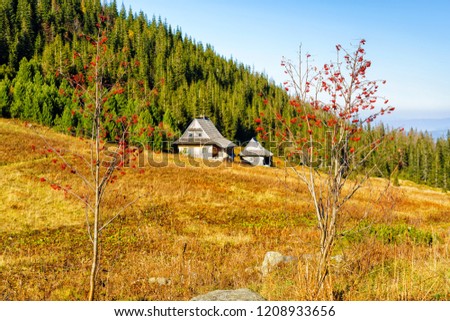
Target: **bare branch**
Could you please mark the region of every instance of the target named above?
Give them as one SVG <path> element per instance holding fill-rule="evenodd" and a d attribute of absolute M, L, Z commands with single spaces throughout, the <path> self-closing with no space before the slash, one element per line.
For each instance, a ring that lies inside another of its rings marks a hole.
<path fill-rule="evenodd" d="M 47 147 L 47 148 L 51 149 L 54 154 L 70 169 L 74 171 L 72 172 L 81 179 L 89 189 L 94 190 L 94 188 L 92 184 L 84 175 L 80 174 L 72 164 L 67 161 L 60 151 L 54 147 L 49 142 L 45 137 L 45 136 L 39 133 L 38 131 L 34 130 L 34 131 L 44 142 Z M 32 125 L 28 126 L 33 129 Z"/>
<path fill-rule="evenodd" d="M 104 223 L 102 227 L 100 227 L 98 231 L 100 232 L 101 231 L 114 221 L 117 217 L 121 214 L 129 207 L 135 203 L 140 199 L 140 196 L 139 196 L 135 198 L 135 199 L 124 206 L 110 219 L 105 223 Z"/>

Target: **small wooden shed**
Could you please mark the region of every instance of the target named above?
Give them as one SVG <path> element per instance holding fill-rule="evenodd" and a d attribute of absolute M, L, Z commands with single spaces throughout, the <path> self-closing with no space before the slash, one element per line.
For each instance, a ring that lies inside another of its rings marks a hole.
<path fill-rule="evenodd" d="M 272 164 L 273 153 L 266 149 L 253 137 L 239 155 L 242 162 L 248 164 L 255 166 L 271 166 Z"/>

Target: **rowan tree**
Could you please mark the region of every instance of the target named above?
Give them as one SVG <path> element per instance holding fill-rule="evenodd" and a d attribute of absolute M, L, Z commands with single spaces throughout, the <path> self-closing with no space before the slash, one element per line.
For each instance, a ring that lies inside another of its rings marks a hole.
<path fill-rule="evenodd" d="M 330 260 L 337 236 L 337 228 L 343 206 L 364 184 L 377 170 L 377 164 L 367 164 L 371 154 L 378 149 L 387 136 L 387 132 L 367 131 L 371 123 L 378 117 L 391 112 L 396 108 L 389 105 L 386 99 L 378 95 L 379 85 L 387 83 L 383 80 L 368 80 L 365 75 L 372 64 L 370 60 L 366 59 L 365 40 L 361 40 L 353 52 L 348 51 L 340 45 L 336 46 L 336 61 L 325 64 L 321 68 L 313 66 L 310 53 L 303 56 L 300 49 L 298 66 L 289 60 L 283 60 L 282 65 L 290 79 L 283 84 L 290 95 L 289 108 L 277 111 L 275 128 L 265 128 L 263 116 L 257 119 L 258 126 L 257 130 L 263 137 L 267 137 L 269 133 L 274 132 L 279 148 L 299 180 L 305 183 L 312 200 L 320 233 L 320 250 L 316 278 L 317 287 L 315 296 L 321 292 L 330 270 Z M 270 103 L 265 99 L 264 104 Z"/>
<path fill-rule="evenodd" d="M 41 134 L 45 144 L 42 153 L 51 153 L 53 157 L 51 161 L 59 170 L 70 173 L 78 178 L 82 182 L 83 188 L 75 189 L 58 179 L 41 177 L 40 180 L 49 184 L 51 188 L 71 195 L 81 201 L 84 205 L 88 235 L 92 245 L 92 256 L 89 286 L 88 300 L 95 300 L 96 294 L 98 269 L 100 260 L 100 244 L 102 231 L 130 206 L 137 201 L 137 198 L 128 201 L 122 206 L 113 210 L 105 208 L 105 200 L 113 191 L 109 186 L 115 182 L 127 172 L 123 169 L 128 166 L 131 157 L 136 157 L 143 149 L 130 145 L 131 134 L 137 130 L 138 116 L 135 114 L 130 117 L 116 114 L 112 108 L 114 104 L 109 102 L 116 100 L 118 96 L 126 94 L 122 69 L 116 72 L 110 67 L 117 64 L 117 56 L 110 52 L 107 45 L 109 26 L 109 18 L 104 15 L 99 15 L 96 25 L 97 33 L 92 35 L 82 33 L 78 35 L 90 49 L 84 49 L 85 54 L 73 51 L 73 65 L 56 70 L 57 76 L 62 78 L 70 84 L 72 95 L 72 109 L 70 114 L 72 121 L 66 120 L 70 125 L 66 129 L 68 133 L 73 135 L 77 134 L 87 144 L 86 152 L 64 148 L 57 148 Z M 60 96 L 71 95 L 60 89 Z M 72 127 L 75 123 L 82 126 L 77 128 Z"/>

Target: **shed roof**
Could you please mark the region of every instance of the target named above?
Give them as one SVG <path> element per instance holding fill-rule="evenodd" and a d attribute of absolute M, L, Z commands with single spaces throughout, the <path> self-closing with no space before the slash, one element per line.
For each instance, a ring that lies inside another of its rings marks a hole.
<path fill-rule="evenodd" d="M 194 119 L 179 139 L 174 142 L 174 145 L 216 145 L 222 148 L 235 147 L 236 145 L 227 139 L 222 136 L 222 135 L 215 126 L 210 119 L 204 117 Z M 201 137 L 197 134 L 202 133 Z"/>
<path fill-rule="evenodd" d="M 273 153 L 266 149 L 254 138 L 252 138 L 246 146 L 241 152 L 241 153 L 238 155 L 246 157 L 244 156 L 252 157 L 250 156 L 268 157 L 273 156 Z"/>

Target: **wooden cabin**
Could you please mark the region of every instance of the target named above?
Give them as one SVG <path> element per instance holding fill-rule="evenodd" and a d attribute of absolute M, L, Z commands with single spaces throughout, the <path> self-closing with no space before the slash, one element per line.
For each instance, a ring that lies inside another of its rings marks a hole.
<path fill-rule="evenodd" d="M 201 158 L 209 160 L 233 160 L 234 156 L 234 148 L 236 145 L 222 136 L 211 120 L 206 117 L 202 117 L 200 118 L 195 118 L 190 124 L 180 138 L 173 143 L 173 145 L 177 146 L 179 153 L 187 155 L 196 158 Z"/>

